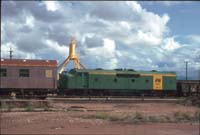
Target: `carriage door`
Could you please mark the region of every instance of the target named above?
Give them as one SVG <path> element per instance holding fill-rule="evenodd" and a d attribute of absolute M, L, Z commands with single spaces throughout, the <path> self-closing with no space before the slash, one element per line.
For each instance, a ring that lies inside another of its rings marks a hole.
<path fill-rule="evenodd" d="M 157 74 L 153 75 L 153 89 L 156 90 L 162 90 L 163 88 L 163 79 L 162 75 L 155 75 Z"/>

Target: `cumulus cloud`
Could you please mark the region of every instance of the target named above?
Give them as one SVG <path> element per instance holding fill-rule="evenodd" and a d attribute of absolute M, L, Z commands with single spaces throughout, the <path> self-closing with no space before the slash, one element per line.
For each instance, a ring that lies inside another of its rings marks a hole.
<path fill-rule="evenodd" d="M 36 56 L 36 54 L 34 53 L 30 53 L 32 52 L 28 53 L 20 50 L 17 46 L 10 42 L 9 42 L 5 44 L 1 44 L 1 52 L 2 50 L 1 55 L 2 58 L 7 57 L 8 59 L 9 55 L 8 53 L 10 50 L 11 49 L 13 51 L 15 52 L 12 54 L 13 58 L 26 59 L 33 59 L 37 58 L 40 59 L 40 56 Z"/>
<path fill-rule="evenodd" d="M 200 44 L 200 35 L 188 35 L 187 37 L 191 42 Z"/>
<path fill-rule="evenodd" d="M 177 49 L 181 47 L 181 45 L 177 42 L 175 41 L 173 37 L 169 38 L 164 39 L 164 44 L 163 49 L 167 50 L 168 51 L 172 51 Z"/>
<path fill-rule="evenodd" d="M 187 4 L 192 2 L 190 1 L 159 1 L 160 3 L 166 6 L 171 6 L 181 4 Z"/>
<path fill-rule="evenodd" d="M 64 46 L 59 45 L 57 42 L 50 40 L 46 40 L 45 43 L 47 44 L 48 48 L 52 49 L 56 52 L 55 53 L 57 52 L 58 54 L 62 54 L 61 55 L 66 57 L 67 55 L 68 57 L 68 52 L 69 48 L 68 47 L 63 45 Z"/>
<path fill-rule="evenodd" d="M 145 3 L 151 5 L 152 5 L 156 3 L 162 4 L 163 5 L 167 7 L 176 6 L 174 5 L 179 5 L 188 4 L 192 2 L 190 1 L 149 1 Z M 140 3 L 143 3 L 143 1 L 140 1 Z"/>
<path fill-rule="evenodd" d="M 96 47 L 104 45 L 103 44 L 103 39 L 101 37 L 95 36 L 91 36 L 91 38 L 89 34 L 85 39 L 84 41 L 88 48 Z"/>
<path fill-rule="evenodd" d="M 44 1 L 44 5 L 45 4 L 48 11 L 55 11 L 59 9 L 60 8 L 60 4 L 56 1 Z"/>
<path fill-rule="evenodd" d="M 200 54 L 199 46 L 199 35 L 191 35 L 187 37 L 188 43 L 184 44 L 179 43 L 177 39 L 173 36 L 169 36 L 170 29 L 168 25 L 171 17 L 166 13 L 161 15 L 148 11 L 135 1 L 120 1 L 116 2 L 110 1 L 79 2 L 59 1 L 3 1 L 2 3 L 1 48 L 4 52 L 9 50 L 11 46 L 14 50 L 15 58 L 32 58 L 55 59 L 60 63 L 68 56 L 68 45 L 71 37 L 75 36 L 77 41 L 77 52 L 83 64 L 88 68 L 96 68 L 98 67 L 107 69 L 120 68 L 133 68 L 139 70 L 154 70 L 176 71 L 180 74 L 178 71 L 184 70 L 183 65 L 179 65 L 186 57 L 190 60 L 193 71 L 199 69 L 199 63 L 198 54 Z"/>
<path fill-rule="evenodd" d="M 118 61 L 116 58 L 115 53 L 116 50 L 115 46 L 115 42 L 112 40 L 108 38 L 104 38 L 106 39 L 103 39 L 103 44 L 104 45 L 93 48 L 89 48 L 86 50 L 86 54 L 85 59 L 87 59 L 87 65 L 90 65 L 89 69 L 90 68 L 97 68 L 95 67 L 106 68 L 111 69 L 116 68 Z M 94 62 L 95 64 L 95 65 L 93 64 Z"/>
<path fill-rule="evenodd" d="M 25 25 L 29 26 L 27 27 L 33 28 L 34 26 L 34 20 L 33 16 L 27 16 L 26 19 L 26 21 Z"/>

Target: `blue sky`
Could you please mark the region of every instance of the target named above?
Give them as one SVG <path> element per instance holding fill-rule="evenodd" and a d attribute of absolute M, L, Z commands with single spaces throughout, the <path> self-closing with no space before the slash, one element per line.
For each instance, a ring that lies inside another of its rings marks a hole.
<path fill-rule="evenodd" d="M 150 4 L 152 3 L 145 1 L 143 1 L 139 3 L 145 8 L 150 11 L 158 14 L 161 15 L 165 13 L 166 13 L 170 16 L 171 20 L 169 22 L 169 26 L 171 30 L 171 35 L 178 35 L 182 36 L 191 35 L 198 35 L 200 34 L 200 30 L 198 29 L 197 28 L 200 23 L 200 17 L 198 17 L 200 12 L 199 6 L 200 8 L 200 2 L 196 1 L 190 1 L 185 3 L 180 1 L 178 2 L 180 3 L 173 3 L 175 2 L 171 1 L 171 6 L 170 4 L 168 5 L 164 3 L 155 2 L 151 2 L 155 4 Z"/>
<path fill-rule="evenodd" d="M 175 71 L 179 79 L 184 79 L 185 75 L 185 65 L 184 61 L 189 61 L 188 67 L 189 79 L 200 79 L 200 32 L 199 28 L 200 20 L 200 2 L 183 1 L 138 1 L 103 1 L 88 2 L 52 1 L 3 1 L 1 28 L 1 43 L 2 57 L 7 57 L 9 48 L 12 47 L 14 51 L 14 58 L 41 59 L 56 59 L 59 64 L 68 56 L 68 45 L 71 37 L 75 35 L 77 42 L 77 52 L 82 63 L 88 68 L 102 68 L 106 69 L 123 68 L 139 70 L 144 70 Z M 72 68 L 74 64 L 70 63 L 68 69 Z"/>

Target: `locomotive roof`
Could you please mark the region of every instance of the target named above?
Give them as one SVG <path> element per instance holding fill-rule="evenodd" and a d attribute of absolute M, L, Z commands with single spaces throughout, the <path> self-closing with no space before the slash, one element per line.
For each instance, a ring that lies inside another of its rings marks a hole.
<path fill-rule="evenodd" d="M 28 59 L 1 59 L 0 65 L 3 66 L 38 66 L 53 67 L 57 67 L 57 61 L 55 60 L 44 60 Z"/>
<path fill-rule="evenodd" d="M 163 72 L 159 71 L 153 71 L 155 70 L 151 71 L 136 71 L 132 69 L 123 69 L 125 70 L 121 69 L 106 70 L 102 69 L 73 69 L 71 70 L 73 73 L 73 70 L 77 72 L 86 72 L 95 74 L 95 73 L 99 74 L 104 73 L 117 73 L 121 74 L 119 73 L 124 74 L 176 74 L 175 72 L 171 72 L 161 71 Z"/>

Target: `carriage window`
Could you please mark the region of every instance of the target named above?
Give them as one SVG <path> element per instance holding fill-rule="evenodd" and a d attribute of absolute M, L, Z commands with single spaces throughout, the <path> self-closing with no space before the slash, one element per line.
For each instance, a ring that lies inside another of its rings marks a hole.
<path fill-rule="evenodd" d="M 45 74 L 46 78 L 52 78 L 53 74 L 52 70 L 45 70 Z"/>
<path fill-rule="evenodd" d="M 7 70 L 5 68 L 1 68 L 0 71 L 0 77 L 6 77 L 7 75 Z"/>
<path fill-rule="evenodd" d="M 19 72 L 19 76 L 22 77 L 29 77 L 29 69 L 20 69 Z"/>

